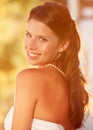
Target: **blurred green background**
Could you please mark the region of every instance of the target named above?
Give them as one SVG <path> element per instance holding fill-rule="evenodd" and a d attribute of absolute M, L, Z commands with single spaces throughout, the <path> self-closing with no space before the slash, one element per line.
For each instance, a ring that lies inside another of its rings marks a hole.
<path fill-rule="evenodd" d="M 15 87 L 15 81 L 17 73 L 22 69 L 28 66 L 28 64 L 26 64 L 25 56 L 23 47 L 23 43 L 25 32 L 26 25 L 27 21 L 28 14 L 30 9 L 38 4 L 40 4 L 47 0 L 0 0 L 0 130 L 4 130 L 3 124 L 4 122 L 5 117 L 10 108 L 13 104 L 14 91 Z"/>

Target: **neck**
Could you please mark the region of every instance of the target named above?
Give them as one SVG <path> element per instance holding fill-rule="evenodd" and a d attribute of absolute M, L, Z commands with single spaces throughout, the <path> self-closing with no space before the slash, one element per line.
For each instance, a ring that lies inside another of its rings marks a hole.
<path fill-rule="evenodd" d="M 65 73 L 58 67 L 57 66 L 55 62 L 51 63 L 40 65 L 36 65 L 32 67 L 40 69 L 38 68 L 40 68 L 53 67 L 54 68 L 59 72 L 65 77 Z"/>
<path fill-rule="evenodd" d="M 45 67 L 53 67 L 54 68 L 59 72 L 65 77 L 65 75 L 63 71 L 54 64 L 49 63 L 51 64 L 47 64 L 43 67 L 47 68 Z"/>

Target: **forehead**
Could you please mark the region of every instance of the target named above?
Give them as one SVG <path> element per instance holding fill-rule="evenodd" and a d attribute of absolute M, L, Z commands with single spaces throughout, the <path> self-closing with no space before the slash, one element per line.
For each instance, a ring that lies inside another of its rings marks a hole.
<path fill-rule="evenodd" d="M 31 33 L 43 33 L 44 34 L 56 36 L 52 30 L 53 29 L 51 29 L 45 24 L 44 23 L 34 19 L 32 19 L 28 22 L 27 27 L 27 31 L 29 31 Z"/>

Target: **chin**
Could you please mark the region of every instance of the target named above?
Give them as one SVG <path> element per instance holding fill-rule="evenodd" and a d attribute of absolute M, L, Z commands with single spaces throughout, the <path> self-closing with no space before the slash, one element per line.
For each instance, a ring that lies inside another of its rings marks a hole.
<path fill-rule="evenodd" d="M 29 61 L 28 59 L 27 63 L 32 66 L 38 66 L 39 64 L 40 63 Z"/>

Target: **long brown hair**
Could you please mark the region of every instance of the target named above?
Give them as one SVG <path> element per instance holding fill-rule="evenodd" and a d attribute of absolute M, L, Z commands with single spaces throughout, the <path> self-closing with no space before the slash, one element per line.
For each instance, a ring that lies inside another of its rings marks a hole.
<path fill-rule="evenodd" d="M 61 43 L 65 44 L 67 40 L 68 42 L 69 40 L 69 45 L 67 49 L 63 52 L 57 62 L 57 64 L 64 72 L 66 76 L 66 80 L 69 88 L 70 90 L 70 100 L 69 119 L 72 126 L 70 127 L 77 129 L 75 128 L 79 128 L 82 124 L 82 122 L 84 115 L 84 110 L 85 106 L 88 102 L 88 95 L 84 87 L 84 85 L 86 82 L 86 81 L 83 76 L 79 67 L 79 62 L 78 53 L 80 49 L 80 40 L 76 27 L 75 23 L 71 17 L 71 16 L 68 9 L 62 4 L 59 4 L 55 2 L 46 2 L 45 4 L 37 6 L 31 10 L 28 20 L 32 19 L 32 18 L 42 22 L 52 29 L 55 34 L 64 42 Z"/>

